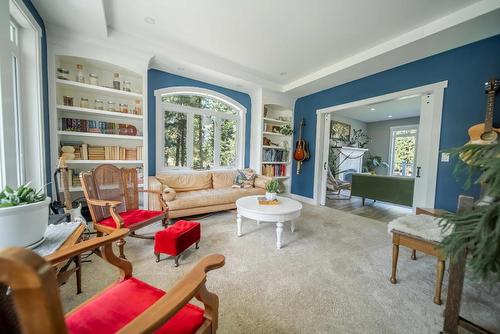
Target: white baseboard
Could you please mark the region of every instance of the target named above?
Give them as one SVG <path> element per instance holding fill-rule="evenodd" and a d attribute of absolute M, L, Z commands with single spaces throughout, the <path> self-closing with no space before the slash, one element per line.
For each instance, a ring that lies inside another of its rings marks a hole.
<path fill-rule="evenodd" d="M 318 205 L 314 199 L 312 198 L 307 197 L 295 194 L 289 193 L 291 194 L 287 194 L 287 196 L 293 199 L 309 204 L 314 205 Z"/>

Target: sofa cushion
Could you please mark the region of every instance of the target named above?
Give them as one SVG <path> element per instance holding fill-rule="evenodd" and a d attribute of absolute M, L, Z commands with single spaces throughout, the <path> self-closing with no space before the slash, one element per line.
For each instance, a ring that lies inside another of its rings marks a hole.
<path fill-rule="evenodd" d="M 236 173 L 232 187 L 235 188 L 250 188 L 254 187 L 254 182 L 255 178 L 257 175 L 252 169 L 246 168 L 248 169 L 237 170 Z"/>
<path fill-rule="evenodd" d="M 171 211 L 175 210 L 179 210 L 225 204 L 233 203 L 238 199 L 245 196 L 260 195 L 265 193 L 265 190 L 260 188 L 229 188 L 210 189 L 188 192 L 183 192 L 177 193 L 176 199 L 166 203 Z"/>
<path fill-rule="evenodd" d="M 233 183 L 233 181 L 236 175 L 236 171 L 232 170 L 230 171 L 216 171 L 212 172 L 212 176 L 213 188 L 215 189 L 231 187 Z"/>
<path fill-rule="evenodd" d="M 164 186 L 162 192 L 162 196 L 165 201 L 171 201 L 175 199 L 176 195 L 176 191 L 173 189 L 167 186 Z"/>
<path fill-rule="evenodd" d="M 155 177 L 164 185 L 169 187 L 173 189 L 177 192 L 182 192 L 213 188 L 212 187 L 212 173 L 208 172 L 192 171 L 193 172 L 179 173 L 170 173 L 160 174 Z"/>

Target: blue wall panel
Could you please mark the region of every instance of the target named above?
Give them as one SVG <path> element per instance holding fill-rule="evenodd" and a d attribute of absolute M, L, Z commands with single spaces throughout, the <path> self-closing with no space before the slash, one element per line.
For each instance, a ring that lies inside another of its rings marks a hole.
<path fill-rule="evenodd" d="M 247 109 L 246 118 L 245 141 L 245 167 L 249 167 L 250 147 L 251 117 L 251 97 L 247 94 L 222 87 L 191 79 L 155 69 L 150 69 L 148 72 L 148 124 L 147 128 L 148 134 L 148 175 L 156 175 L 156 169 L 156 102 L 154 92 L 157 89 L 180 86 L 188 86 L 209 89 L 227 96 L 235 100 L 241 104 Z"/>
<path fill-rule="evenodd" d="M 467 130 L 471 125 L 483 122 L 485 115 L 486 97 L 484 91 L 484 82 L 493 76 L 500 78 L 500 34 L 487 39 L 445 52 L 407 64 L 298 99 L 295 105 L 295 128 L 303 117 L 307 122 L 302 135 L 310 144 L 311 159 L 303 164 L 301 175 L 292 177 L 292 193 L 312 198 L 313 193 L 316 129 L 316 110 L 323 108 L 381 95 L 447 80 L 449 86 L 445 90 L 440 143 L 440 149 L 460 146 L 468 140 Z M 439 163 L 436 196 L 436 207 L 455 210 L 458 195 L 462 193 L 477 194 L 477 188 L 466 192 L 452 174 L 454 162 L 446 163 Z M 497 102 L 495 120 L 496 125 L 500 120 L 499 106 Z M 293 167 L 294 173 L 297 167 L 294 161 Z"/>

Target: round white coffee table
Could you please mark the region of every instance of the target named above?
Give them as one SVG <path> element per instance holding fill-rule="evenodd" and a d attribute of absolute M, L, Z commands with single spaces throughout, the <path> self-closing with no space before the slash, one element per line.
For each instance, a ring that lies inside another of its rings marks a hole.
<path fill-rule="evenodd" d="M 283 223 L 287 221 L 291 221 L 291 231 L 294 232 L 295 228 L 293 220 L 299 217 L 301 213 L 302 205 L 300 202 L 286 197 L 278 197 L 279 204 L 275 205 L 260 205 L 258 202 L 258 198 L 263 196 L 249 196 L 240 198 L 236 201 L 237 211 L 237 233 L 238 237 L 242 236 L 242 217 L 256 220 L 258 224 L 261 222 L 276 222 L 277 249 L 281 249 L 281 244 L 283 228 Z"/>

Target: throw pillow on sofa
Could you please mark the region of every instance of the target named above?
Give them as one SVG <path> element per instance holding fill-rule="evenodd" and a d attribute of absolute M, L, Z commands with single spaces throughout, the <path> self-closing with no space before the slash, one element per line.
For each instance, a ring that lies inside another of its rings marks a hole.
<path fill-rule="evenodd" d="M 239 170 L 238 168 L 234 181 L 232 188 L 253 188 L 254 186 L 254 182 L 257 175 L 252 169 L 247 169 Z"/>

